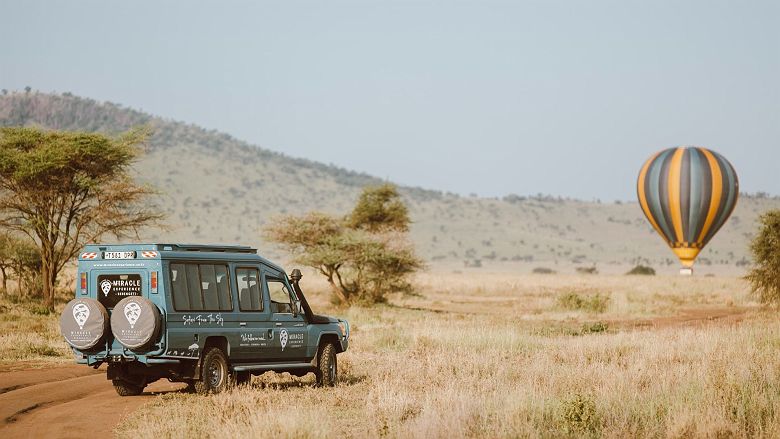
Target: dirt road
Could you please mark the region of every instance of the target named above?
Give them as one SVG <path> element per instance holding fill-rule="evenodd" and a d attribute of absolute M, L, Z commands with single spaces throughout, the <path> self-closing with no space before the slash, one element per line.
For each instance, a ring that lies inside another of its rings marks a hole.
<path fill-rule="evenodd" d="M 136 397 L 119 397 L 105 376 L 105 367 L 95 370 L 83 365 L 66 364 L 49 366 L 43 368 L 0 371 L 0 435 L 3 439 L 20 438 L 55 438 L 111 437 L 113 429 L 122 418 L 150 400 L 154 394 L 180 390 L 184 385 L 160 381 L 147 387 L 144 394 Z"/>

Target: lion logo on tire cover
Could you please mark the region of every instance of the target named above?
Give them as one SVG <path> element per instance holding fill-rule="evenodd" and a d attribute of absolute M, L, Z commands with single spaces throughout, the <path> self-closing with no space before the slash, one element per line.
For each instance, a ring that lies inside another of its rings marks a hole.
<path fill-rule="evenodd" d="M 89 307 L 83 303 L 78 303 L 73 307 L 72 312 L 73 316 L 76 322 L 79 326 L 82 331 L 83 327 L 89 317 L 90 313 Z"/>
<path fill-rule="evenodd" d="M 135 302 L 128 302 L 124 307 L 124 314 L 128 322 L 130 323 L 131 329 L 133 329 L 135 324 L 138 320 L 141 314 L 141 308 L 139 304 Z"/>
<path fill-rule="evenodd" d="M 282 329 L 280 332 L 280 342 L 282 351 L 283 351 L 287 344 L 288 340 L 288 333 L 286 329 Z"/>

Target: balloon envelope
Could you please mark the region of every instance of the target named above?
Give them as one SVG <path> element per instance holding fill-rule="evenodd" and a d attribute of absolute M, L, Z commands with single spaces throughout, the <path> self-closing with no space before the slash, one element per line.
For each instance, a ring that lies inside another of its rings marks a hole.
<path fill-rule="evenodd" d="M 731 164 L 720 154 L 702 147 L 678 147 L 660 151 L 647 160 L 640 171 L 637 184 L 637 194 L 641 208 L 651 224 L 672 249 L 685 267 L 691 267 L 702 248 L 707 244 L 727 220 L 736 205 L 739 190 L 737 174 Z"/>

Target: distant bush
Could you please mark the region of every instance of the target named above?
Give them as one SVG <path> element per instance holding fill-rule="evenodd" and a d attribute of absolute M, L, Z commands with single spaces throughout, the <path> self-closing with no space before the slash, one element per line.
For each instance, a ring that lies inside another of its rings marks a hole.
<path fill-rule="evenodd" d="M 535 267 L 532 272 L 535 274 L 554 274 L 557 272 L 556 271 L 549 268 L 543 267 Z"/>
<path fill-rule="evenodd" d="M 645 266 L 640 264 L 636 266 L 626 273 L 628 275 L 654 275 L 656 274 L 655 270 L 651 267 Z"/>
<path fill-rule="evenodd" d="M 464 260 L 464 267 L 469 267 L 478 268 L 482 267 L 482 263 L 480 259 L 475 259 L 471 260 Z"/>
<path fill-rule="evenodd" d="M 582 325 L 581 334 L 590 334 L 606 332 L 609 328 L 608 323 L 600 321 L 592 323 L 586 323 Z"/>
<path fill-rule="evenodd" d="M 576 272 L 582 274 L 598 274 L 598 269 L 594 266 L 590 267 L 578 267 L 576 268 Z"/>
<path fill-rule="evenodd" d="M 780 210 L 771 210 L 759 216 L 760 228 L 758 233 L 751 242 L 750 249 L 753 257 L 754 265 L 745 278 L 750 282 L 752 293 L 757 296 L 761 303 L 780 305 Z"/>
<path fill-rule="evenodd" d="M 579 310 L 589 312 L 601 313 L 605 311 L 609 301 L 609 297 L 601 294 L 579 294 L 575 292 L 569 292 L 563 294 L 558 297 L 558 303 L 560 307 L 569 310 Z"/>
<path fill-rule="evenodd" d="M 51 311 L 45 306 L 38 304 L 34 304 L 30 306 L 29 307 L 29 312 L 36 315 L 47 316 L 51 314 Z"/>

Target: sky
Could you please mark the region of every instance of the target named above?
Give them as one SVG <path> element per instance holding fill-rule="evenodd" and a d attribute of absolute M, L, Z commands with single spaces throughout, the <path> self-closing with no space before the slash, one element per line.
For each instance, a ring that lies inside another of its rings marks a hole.
<path fill-rule="evenodd" d="M 121 104 L 167 118 L 222 131 L 265 148 L 365 172 L 404 185 L 484 196 L 548 194 L 591 200 L 635 199 L 635 178 L 643 162 L 656 150 L 679 145 L 702 145 L 727 156 L 739 173 L 742 191 L 780 193 L 780 2 L 774 1 L 465 1 L 282 1 L 264 2 L 82 1 L 54 2 L 0 0 L 0 88 L 64 92 Z"/>

